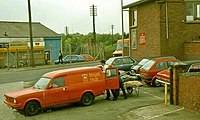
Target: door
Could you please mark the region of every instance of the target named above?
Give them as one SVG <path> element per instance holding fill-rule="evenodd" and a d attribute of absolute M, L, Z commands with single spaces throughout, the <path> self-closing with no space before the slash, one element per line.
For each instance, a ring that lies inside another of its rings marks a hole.
<path fill-rule="evenodd" d="M 112 68 L 107 68 L 105 72 L 106 74 L 105 75 L 106 81 L 105 79 L 106 85 L 106 89 L 119 89 L 119 81 L 120 83 L 119 78 L 118 71 L 116 67 L 110 67 Z"/>
<path fill-rule="evenodd" d="M 61 104 L 68 103 L 69 101 L 69 95 L 65 80 L 65 78 L 63 77 L 58 77 L 60 78 L 56 78 L 52 80 L 49 86 L 51 86 L 45 91 L 45 95 L 46 105 L 49 106 L 59 105 Z"/>

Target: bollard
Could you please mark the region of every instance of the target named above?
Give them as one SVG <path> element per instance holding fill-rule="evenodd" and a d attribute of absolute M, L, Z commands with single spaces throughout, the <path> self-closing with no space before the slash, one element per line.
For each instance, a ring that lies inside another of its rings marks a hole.
<path fill-rule="evenodd" d="M 168 101 L 168 97 L 167 86 L 167 82 L 165 82 L 165 106 L 167 106 Z"/>

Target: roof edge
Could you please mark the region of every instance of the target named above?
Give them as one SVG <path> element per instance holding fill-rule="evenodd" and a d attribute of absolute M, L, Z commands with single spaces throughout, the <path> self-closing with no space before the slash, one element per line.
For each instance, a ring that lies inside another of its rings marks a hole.
<path fill-rule="evenodd" d="M 134 2 L 127 5 L 123 6 L 123 9 L 125 9 L 136 6 L 140 4 L 142 4 L 146 2 L 150 1 L 152 0 L 141 0 Z"/>

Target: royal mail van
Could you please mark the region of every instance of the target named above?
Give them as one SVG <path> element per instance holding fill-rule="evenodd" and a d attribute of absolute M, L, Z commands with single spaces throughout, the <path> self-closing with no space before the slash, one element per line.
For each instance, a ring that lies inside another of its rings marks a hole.
<path fill-rule="evenodd" d="M 33 87 L 23 89 L 12 92 L 6 93 L 4 94 L 5 98 L 4 103 L 5 103 L 9 106 L 19 111 L 23 111 L 27 115 L 34 115 L 38 114 L 41 110 L 49 107 L 68 104 L 75 102 L 80 102 L 82 105 L 87 106 L 92 104 L 94 100 L 95 96 L 97 96 L 102 95 L 105 90 L 108 89 L 118 89 L 119 87 L 118 71 L 117 68 L 113 67 L 109 68 L 106 69 L 105 73 L 102 72 L 101 68 L 97 67 L 82 67 L 80 68 L 75 68 L 59 70 L 51 72 L 45 74 L 35 83 Z"/>

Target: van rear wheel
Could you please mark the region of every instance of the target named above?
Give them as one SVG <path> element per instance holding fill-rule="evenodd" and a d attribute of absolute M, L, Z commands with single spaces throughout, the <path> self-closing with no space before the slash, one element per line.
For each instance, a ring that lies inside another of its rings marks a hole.
<path fill-rule="evenodd" d="M 87 106 L 91 105 L 94 101 L 94 95 L 92 93 L 88 92 L 86 93 L 84 93 L 81 99 L 81 104 L 85 106 Z"/>

